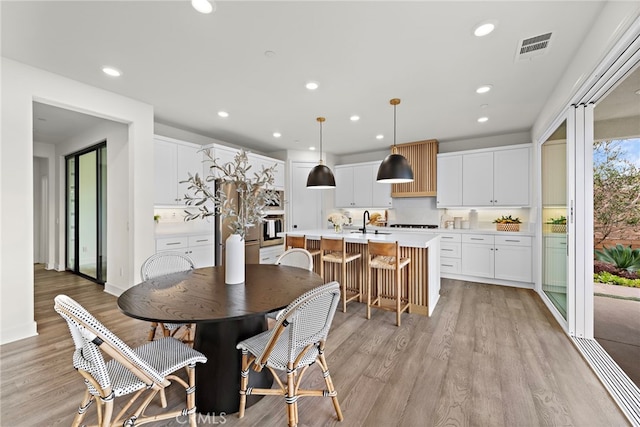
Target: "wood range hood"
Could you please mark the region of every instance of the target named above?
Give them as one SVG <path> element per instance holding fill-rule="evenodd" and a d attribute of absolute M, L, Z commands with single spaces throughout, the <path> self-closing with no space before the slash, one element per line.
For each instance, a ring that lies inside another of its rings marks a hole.
<path fill-rule="evenodd" d="M 391 197 L 403 198 L 412 197 L 423 197 L 436 196 L 436 171 L 438 147 L 438 141 L 435 139 L 430 139 L 396 145 L 397 153 L 403 155 L 408 161 L 414 173 L 414 181 L 409 183 L 397 184 L 392 184 Z"/>

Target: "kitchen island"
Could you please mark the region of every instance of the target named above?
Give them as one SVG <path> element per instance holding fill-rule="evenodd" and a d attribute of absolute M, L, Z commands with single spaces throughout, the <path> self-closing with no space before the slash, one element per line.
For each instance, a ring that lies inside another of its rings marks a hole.
<path fill-rule="evenodd" d="M 345 238 L 348 252 L 356 252 L 362 254 L 362 262 L 348 264 L 347 274 L 351 283 L 360 279 L 361 296 L 358 301 L 366 303 L 368 272 L 367 265 L 369 240 L 387 242 L 398 242 L 400 246 L 401 257 L 406 257 L 411 259 L 406 272 L 412 291 L 409 312 L 430 316 L 433 312 L 439 298 L 440 284 L 440 236 L 421 233 L 383 231 L 377 233 L 373 231 L 365 233 L 346 230 L 338 234 L 333 229 L 314 229 L 310 230 L 298 230 L 282 233 L 294 236 L 306 236 L 309 249 L 320 249 L 320 237 L 337 239 Z M 314 271 L 319 272 L 319 259 L 314 259 Z M 383 280 L 388 283 L 391 275 Z M 387 292 L 391 291 L 390 285 Z"/>

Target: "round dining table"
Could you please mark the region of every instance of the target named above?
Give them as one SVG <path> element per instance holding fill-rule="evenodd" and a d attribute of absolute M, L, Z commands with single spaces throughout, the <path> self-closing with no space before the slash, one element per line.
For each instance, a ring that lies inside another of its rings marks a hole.
<path fill-rule="evenodd" d="M 199 413 L 217 415 L 237 412 L 239 407 L 241 353 L 236 348 L 236 343 L 267 330 L 266 313 L 284 308 L 295 299 L 307 291 L 322 284 L 322 278 L 314 272 L 295 267 L 261 264 L 246 264 L 245 283 L 226 285 L 224 267 L 208 267 L 147 280 L 126 290 L 118 299 L 118 305 L 124 314 L 137 319 L 167 323 L 196 323 L 194 347 L 208 358 L 207 363 L 198 366 L 196 370 L 196 405 Z M 250 382 L 254 387 L 269 388 L 274 380 L 266 369 L 261 372 L 250 371 Z M 247 407 L 255 403 L 263 396 L 247 396 Z"/>

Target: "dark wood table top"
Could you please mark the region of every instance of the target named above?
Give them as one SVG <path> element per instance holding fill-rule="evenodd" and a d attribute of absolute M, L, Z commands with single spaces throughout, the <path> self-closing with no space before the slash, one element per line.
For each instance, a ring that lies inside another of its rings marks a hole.
<path fill-rule="evenodd" d="M 224 267 L 208 267 L 184 273 L 177 273 L 143 282 L 125 291 L 118 299 L 118 306 L 128 316 L 148 321 L 159 321 L 165 323 L 192 323 L 218 321 L 261 314 L 284 308 L 297 297 L 309 290 L 322 284 L 323 280 L 318 274 L 304 269 L 286 266 L 262 264 L 247 264 L 246 270 L 245 284 L 225 285 Z"/>

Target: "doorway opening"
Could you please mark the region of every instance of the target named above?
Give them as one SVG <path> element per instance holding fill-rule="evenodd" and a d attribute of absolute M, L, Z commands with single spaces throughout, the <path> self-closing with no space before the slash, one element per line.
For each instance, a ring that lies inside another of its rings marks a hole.
<path fill-rule="evenodd" d="M 74 273 L 100 284 L 104 284 L 107 279 L 107 262 L 106 258 L 107 250 L 107 170 L 106 141 L 66 156 L 65 160 L 66 168 L 65 174 L 66 178 L 66 269 Z"/>

